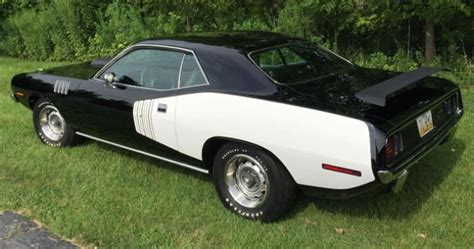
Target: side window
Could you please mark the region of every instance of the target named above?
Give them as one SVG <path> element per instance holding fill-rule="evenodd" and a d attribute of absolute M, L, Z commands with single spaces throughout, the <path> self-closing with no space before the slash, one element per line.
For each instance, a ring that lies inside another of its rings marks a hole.
<path fill-rule="evenodd" d="M 269 50 L 258 53 L 254 58 L 255 61 L 263 71 L 265 71 L 269 76 L 276 79 L 279 72 L 279 69 L 284 66 L 284 63 L 280 54 L 277 49 L 271 49 L 273 50 Z"/>
<path fill-rule="evenodd" d="M 274 49 L 274 50 L 263 51 L 263 52 L 257 54 L 256 58 L 254 58 L 256 62 L 259 66 L 266 67 L 277 66 L 281 66 L 284 64 L 278 50 Z"/>
<path fill-rule="evenodd" d="M 101 77 L 103 79 L 104 75 L 108 73 L 114 73 L 120 83 L 164 90 L 174 89 L 178 88 L 178 82 L 180 71 L 180 66 L 185 54 L 181 52 L 153 49 L 139 49 L 131 52 L 124 56 L 116 62 L 103 73 Z"/>
<path fill-rule="evenodd" d="M 303 59 L 297 54 L 289 48 L 288 47 L 284 47 L 278 50 L 280 51 L 282 56 L 284 59 L 286 65 L 292 65 L 303 64 L 307 62 Z"/>
<path fill-rule="evenodd" d="M 186 87 L 206 84 L 206 80 L 203 75 L 196 60 L 192 54 L 186 54 L 183 59 L 180 78 L 180 82 L 179 87 L 181 88 Z"/>

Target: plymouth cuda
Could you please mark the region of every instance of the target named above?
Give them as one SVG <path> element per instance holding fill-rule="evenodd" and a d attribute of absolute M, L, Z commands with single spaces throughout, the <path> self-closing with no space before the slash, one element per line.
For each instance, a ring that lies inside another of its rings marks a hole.
<path fill-rule="evenodd" d="M 132 45 L 112 59 L 99 59 L 89 63 L 83 63 L 16 75 L 12 80 L 12 98 L 32 110 L 34 127 L 41 141 L 48 145 L 58 147 L 72 146 L 84 138 L 91 139 L 158 159 L 212 176 L 218 194 L 224 206 L 236 214 L 252 220 L 271 221 L 278 219 L 290 208 L 298 191 L 325 198 L 347 198 L 388 189 L 398 192 L 403 186 L 410 167 L 431 150 L 451 137 L 463 113 L 460 89 L 451 81 L 430 76 L 442 70 L 438 68 L 421 68 L 405 73 L 392 72 L 363 68 L 324 48 L 306 40 L 268 32 L 242 32 L 188 35 L 145 40 Z"/>

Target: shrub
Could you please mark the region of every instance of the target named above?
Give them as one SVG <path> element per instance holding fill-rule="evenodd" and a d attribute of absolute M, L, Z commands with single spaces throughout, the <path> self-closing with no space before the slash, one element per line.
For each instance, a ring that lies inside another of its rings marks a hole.
<path fill-rule="evenodd" d="M 33 9 L 27 10 L 17 15 L 10 17 L 8 21 L 10 28 L 15 30 L 12 35 L 10 33 L 7 39 L 8 44 L 6 46 L 10 48 L 25 49 L 20 53 L 22 57 L 27 57 L 39 60 L 45 60 L 49 58 L 53 51 L 53 45 L 50 36 L 50 23 L 49 18 L 51 13 L 44 11 L 40 11 Z M 24 45 L 21 47 L 17 47 L 14 42 L 20 42 Z M 14 39 L 17 34 L 19 39 Z"/>
<path fill-rule="evenodd" d="M 111 56 L 132 43 L 150 36 L 150 32 L 146 29 L 143 21 L 140 17 L 140 9 L 134 5 L 128 4 L 122 4 L 117 1 L 108 6 L 103 17 L 99 21 L 96 34 L 90 41 L 91 45 L 91 49 L 88 54 L 92 56 Z"/>
<path fill-rule="evenodd" d="M 368 55 L 359 54 L 353 59 L 355 63 L 362 67 L 382 69 L 385 70 L 398 71 L 400 72 L 413 70 L 421 66 L 436 66 L 445 68 L 449 71 L 439 73 L 439 76 L 450 80 L 464 87 L 469 87 L 473 85 L 474 81 L 472 73 L 473 68 L 469 60 L 463 56 L 454 53 L 448 60 L 442 60 L 441 57 L 436 57 L 432 62 L 427 63 L 421 51 L 415 52 L 413 57 L 408 57 L 404 50 L 399 50 L 392 57 L 380 52 L 376 52 Z"/>

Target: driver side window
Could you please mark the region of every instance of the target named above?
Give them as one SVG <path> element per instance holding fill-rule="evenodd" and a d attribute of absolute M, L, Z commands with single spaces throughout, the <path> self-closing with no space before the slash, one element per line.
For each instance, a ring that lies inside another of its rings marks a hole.
<path fill-rule="evenodd" d="M 104 75 L 111 73 L 115 74 L 119 83 L 163 90 L 177 89 L 180 71 L 181 62 L 186 54 L 182 52 L 154 49 L 139 49 L 130 52 L 121 58 L 111 66 L 101 75 L 101 79 L 104 79 Z"/>

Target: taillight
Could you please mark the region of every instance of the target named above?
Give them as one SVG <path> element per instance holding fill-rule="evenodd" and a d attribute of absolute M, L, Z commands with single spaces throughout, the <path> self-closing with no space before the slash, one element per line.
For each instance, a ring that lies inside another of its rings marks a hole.
<path fill-rule="evenodd" d="M 399 134 L 397 134 L 390 137 L 386 140 L 386 146 L 385 150 L 386 154 L 386 159 L 387 161 L 391 161 L 393 159 L 403 151 L 403 143 L 402 136 Z"/>
<path fill-rule="evenodd" d="M 443 106 L 444 108 L 444 112 L 448 114 L 449 115 L 453 114 L 457 109 L 458 108 L 457 99 L 457 95 L 452 96 L 452 97 L 445 101 Z"/>

